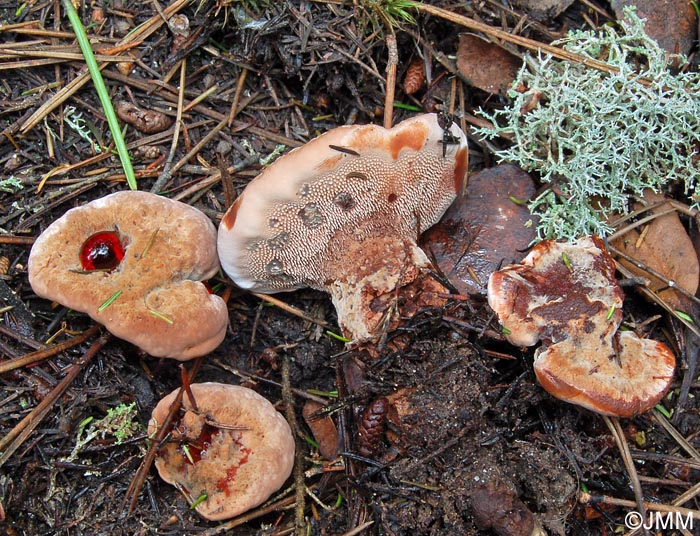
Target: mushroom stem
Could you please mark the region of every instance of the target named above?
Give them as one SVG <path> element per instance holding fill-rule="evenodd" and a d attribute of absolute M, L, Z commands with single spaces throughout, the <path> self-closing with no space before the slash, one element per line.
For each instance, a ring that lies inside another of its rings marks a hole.
<path fill-rule="evenodd" d="M 378 237 L 354 244 L 350 255 L 362 254 L 363 262 L 358 266 L 337 267 L 339 277 L 326 285 L 325 289 L 330 295 L 338 315 L 338 321 L 344 336 L 352 341 L 361 341 L 374 339 L 382 335 L 382 328 L 388 328 L 397 312 L 395 306 L 400 290 L 418 279 L 420 275 L 430 268 L 430 262 L 426 255 L 415 243 L 411 243 L 407 240 L 397 241 L 395 237 Z"/>

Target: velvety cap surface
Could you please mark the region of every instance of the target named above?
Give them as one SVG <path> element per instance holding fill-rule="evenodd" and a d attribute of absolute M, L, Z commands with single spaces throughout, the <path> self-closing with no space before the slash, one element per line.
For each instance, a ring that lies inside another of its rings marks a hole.
<path fill-rule="evenodd" d="M 210 293 L 201 282 L 216 274 L 219 266 L 216 250 L 216 228 L 203 213 L 188 205 L 146 192 L 126 191 L 109 195 L 67 212 L 47 228 L 38 238 L 32 248 L 28 264 L 29 279 L 35 294 L 89 315 L 115 335 L 138 346 L 151 355 L 185 360 L 206 354 L 218 346 L 224 338 L 228 322 L 227 307 L 221 298 Z M 124 258 L 112 270 L 86 270 L 81 261 L 81 251 L 87 239 L 100 232 L 108 232 L 117 237 L 124 250 Z"/>
<path fill-rule="evenodd" d="M 290 427 L 284 418 L 267 399 L 248 388 L 217 383 L 203 383 L 190 385 L 198 410 L 193 408 L 188 396 L 184 395 L 180 418 L 175 424 L 169 441 L 160 449 L 155 464 L 162 479 L 177 486 L 192 504 L 203 492 L 207 498 L 196 506 L 198 513 L 209 520 L 220 520 L 234 517 L 261 504 L 283 485 L 290 475 L 294 464 L 295 443 Z M 152 435 L 164 420 L 177 393 L 177 389 L 161 400 L 153 411 L 147 432 Z"/>

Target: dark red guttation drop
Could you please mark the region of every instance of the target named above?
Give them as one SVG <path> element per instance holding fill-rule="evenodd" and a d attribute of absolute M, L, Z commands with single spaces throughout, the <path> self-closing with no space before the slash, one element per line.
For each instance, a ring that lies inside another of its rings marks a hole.
<path fill-rule="evenodd" d="M 113 270 L 119 265 L 124 256 L 124 247 L 121 242 L 117 233 L 112 231 L 102 231 L 92 235 L 84 242 L 80 252 L 80 258 L 82 266 L 84 270 Z"/>

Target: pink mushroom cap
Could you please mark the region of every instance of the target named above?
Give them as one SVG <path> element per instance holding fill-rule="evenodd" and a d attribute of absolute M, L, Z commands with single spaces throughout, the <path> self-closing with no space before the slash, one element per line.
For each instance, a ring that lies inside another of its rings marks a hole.
<path fill-rule="evenodd" d="M 615 263 L 598 237 L 584 237 L 572 242 L 564 243 L 547 240 L 538 243 L 521 263 L 508 266 L 492 274 L 488 286 L 488 300 L 503 326 L 506 339 L 517 346 L 531 346 L 542 340 L 544 345 L 535 352 L 534 370 L 541 385 L 553 396 L 603 414 L 628 417 L 648 410 L 662 398 L 670 386 L 675 371 L 675 357 L 664 343 L 639 337 L 632 331 L 618 331 L 622 318 L 623 293 L 615 277 Z"/>
<path fill-rule="evenodd" d="M 50 225 L 36 240 L 31 251 L 28 264 L 29 281 L 36 294 L 87 314 L 115 335 L 136 345 L 152 356 L 186 360 L 207 354 L 222 342 L 228 326 L 228 313 L 226 305 L 220 297 L 210 293 L 202 282 L 218 273 L 219 265 L 216 249 L 216 230 L 211 221 L 200 211 L 188 205 L 146 192 L 125 191 L 112 194 L 70 210 Z M 84 246 L 97 235 L 105 233 L 120 252 L 107 252 L 108 244 L 103 243 L 96 245 L 96 252 L 114 261 L 110 268 L 85 269 Z"/>
<path fill-rule="evenodd" d="M 187 395 L 183 396 L 182 416 L 175 424 L 169 441 L 160 448 L 155 464 L 161 478 L 179 489 L 192 504 L 203 495 L 207 497 L 196 505 L 197 512 L 208 520 L 220 520 L 235 517 L 261 504 L 283 485 L 290 475 L 294 464 L 295 442 L 289 424 L 267 399 L 249 388 L 218 383 L 203 383 L 190 385 L 198 409 L 194 409 Z M 167 415 L 170 407 L 177 394 L 177 389 L 162 399 L 153 410 L 148 429 L 149 435 L 155 434 Z"/>

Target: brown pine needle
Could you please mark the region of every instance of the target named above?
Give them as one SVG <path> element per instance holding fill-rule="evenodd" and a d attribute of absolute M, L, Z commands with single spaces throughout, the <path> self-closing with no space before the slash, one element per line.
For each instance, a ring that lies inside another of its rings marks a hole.
<path fill-rule="evenodd" d="M 0 363 L 0 374 L 36 363 L 82 343 L 98 333 L 101 328 L 100 324 L 89 328 L 83 332 L 66 341 L 57 344 L 48 348 L 29 353 L 19 357 Z"/>
<path fill-rule="evenodd" d="M 253 295 L 287 312 L 305 320 L 316 324 L 326 329 L 335 329 L 334 327 L 322 320 L 312 317 L 299 309 L 288 304 L 279 299 L 269 295 L 252 292 Z"/>
<path fill-rule="evenodd" d="M 96 340 L 80 359 L 71 366 L 62 381 L 23 419 L 7 434 L 0 439 L 0 467 L 2 467 L 43 420 L 50 411 L 57 400 L 61 397 L 77 376 L 108 341 L 111 337 L 110 333 L 106 333 Z"/>

